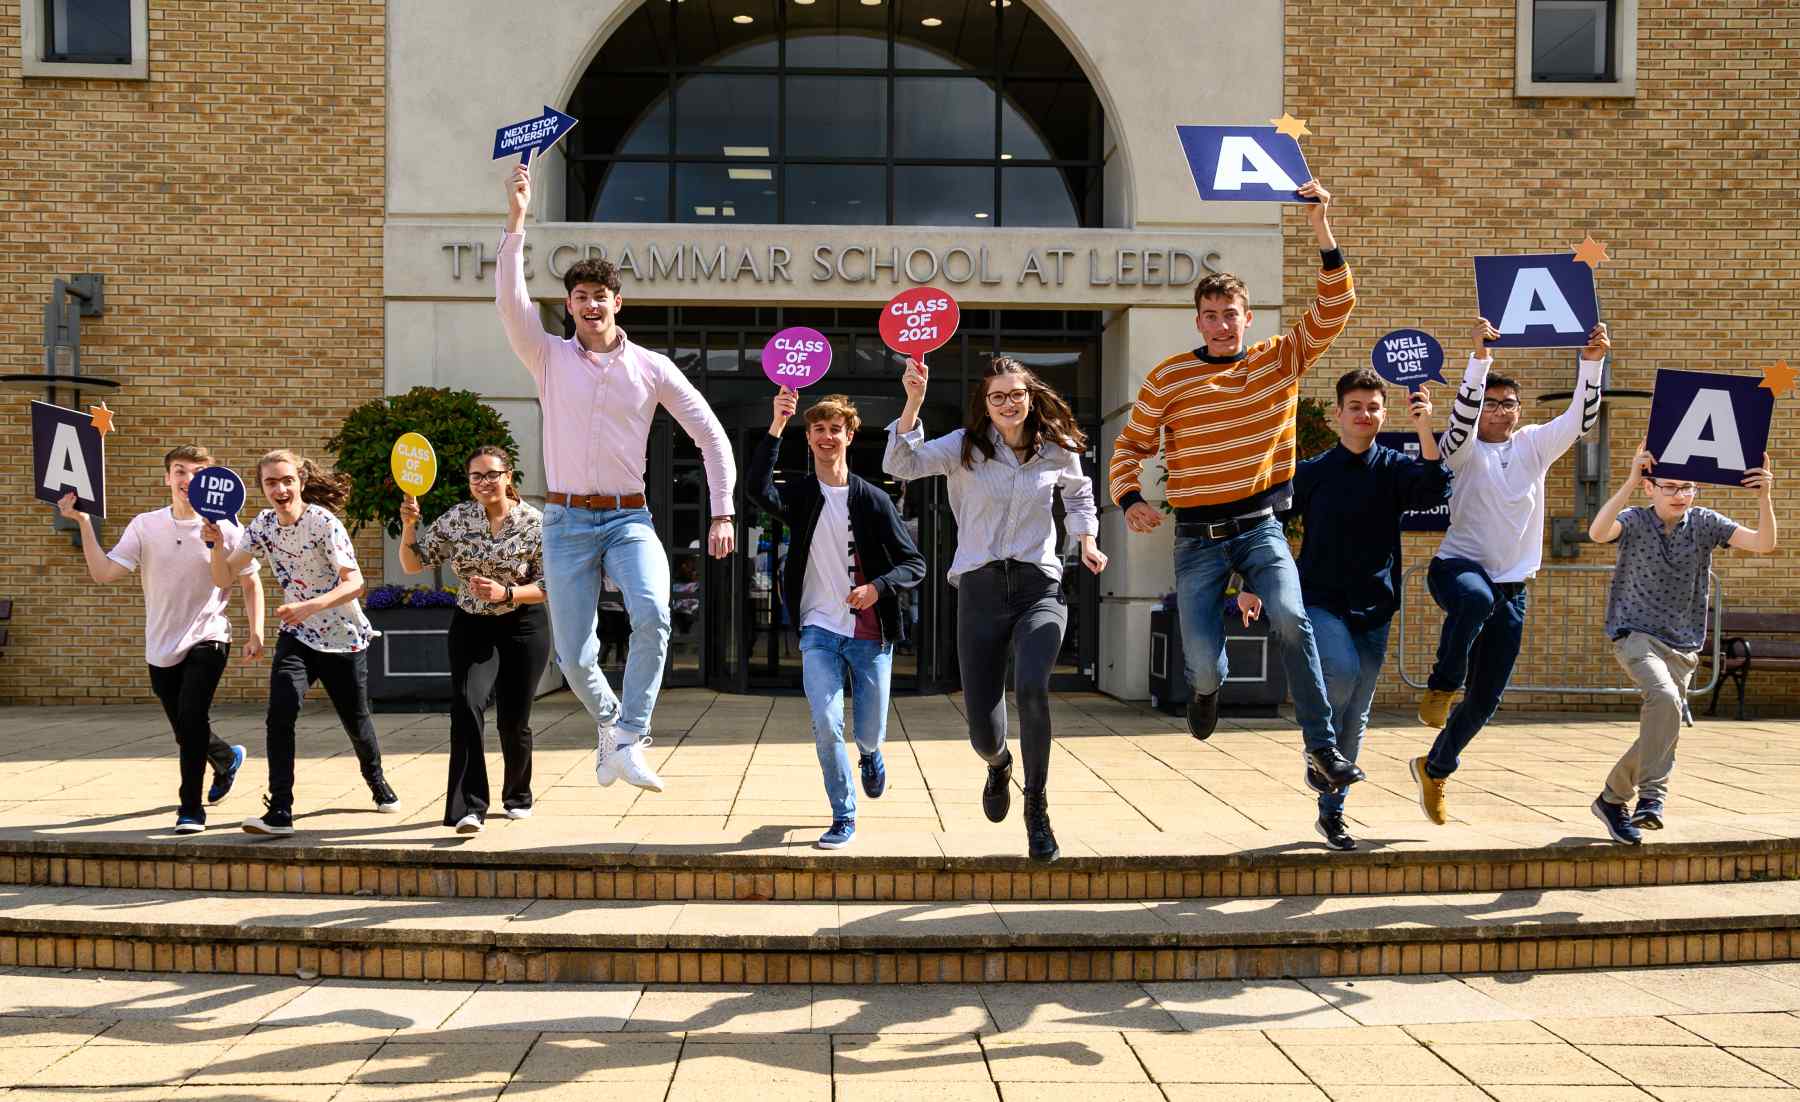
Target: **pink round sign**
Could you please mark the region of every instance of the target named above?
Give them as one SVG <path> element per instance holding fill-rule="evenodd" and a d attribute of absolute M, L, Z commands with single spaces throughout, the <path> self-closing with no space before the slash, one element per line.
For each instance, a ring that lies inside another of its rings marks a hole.
<path fill-rule="evenodd" d="M 766 376 L 778 385 L 799 389 L 818 381 L 827 373 L 832 359 L 832 350 L 829 342 L 819 331 L 806 327 L 791 327 L 778 332 L 763 347 L 762 364 Z"/>
<path fill-rule="evenodd" d="M 896 352 L 909 357 L 918 358 L 944 345 L 955 334 L 960 318 L 959 306 L 949 293 L 934 287 L 919 287 L 898 293 L 884 308 L 877 324 L 884 343 Z"/>

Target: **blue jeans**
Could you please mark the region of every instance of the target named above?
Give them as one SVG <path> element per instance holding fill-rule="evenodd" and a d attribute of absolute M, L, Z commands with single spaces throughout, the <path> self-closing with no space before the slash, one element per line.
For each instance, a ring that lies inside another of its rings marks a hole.
<path fill-rule="evenodd" d="M 1526 588 L 1523 582 L 1495 583 L 1474 560 L 1433 557 L 1428 567 L 1427 583 L 1432 596 L 1446 615 L 1436 659 L 1427 683 L 1433 690 L 1453 692 L 1462 687 L 1465 693 L 1434 742 L 1424 766 L 1428 774 L 1441 780 L 1457 769 L 1461 752 L 1496 712 L 1520 649 L 1527 604 Z"/>
<path fill-rule="evenodd" d="M 856 819 L 856 790 L 844 736 L 844 685 L 846 672 L 850 678 L 854 725 L 854 740 L 863 756 L 880 750 L 884 741 L 889 702 L 892 644 L 873 639 L 855 639 L 815 626 L 803 627 L 799 636 L 804 688 L 810 706 L 816 751 L 834 819 Z"/>
<path fill-rule="evenodd" d="M 549 504 L 543 511 L 543 555 L 545 587 L 558 663 L 579 701 L 601 725 L 614 725 L 620 744 L 649 733 L 651 716 L 663 676 L 670 633 L 668 560 L 646 509 L 589 510 Z M 596 630 L 602 570 L 617 585 L 632 625 L 621 696 L 615 695 L 600 669 Z"/>
<path fill-rule="evenodd" d="M 1256 527 L 1223 540 L 1177 537 L 1174 547 L 1174 568 L 1187 674 L 1194 694 L 1207 695 L 1218 691 L 1228 675 L 1222 614 L 1225 585 L 1233 572 L 1243 575 L 1250 590 L 1263 600 L 1273 639 L 1277 640 L 1306 749 L 1324 749 L 1335 745 L 1316 643 L 1302 603 L 1299 577 L 1281 525 L 1271 517 Z"/>
<path fill-rule="evenodd" d="M 1359 630 L 1322 606 L 1307 606 L 1306 611 L 1313 629 L 1330 707 L 1337 749 L 1348 761 L 1356 762 L 1384 659 L 1391 620 Z M 1321 815 L 1343 812 L 1347 790 L 1319 795 L 1318 804 Z"/>

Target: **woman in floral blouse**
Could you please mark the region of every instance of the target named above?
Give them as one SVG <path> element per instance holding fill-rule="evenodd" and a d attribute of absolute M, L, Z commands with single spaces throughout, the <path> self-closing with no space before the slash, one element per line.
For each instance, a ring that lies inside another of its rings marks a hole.
<path fill-rule="evenodd" d="M 420 510 L 416 499 L 408 495 L 401 508 L 400 562 L 407 573 L 417 573 L 446 560 L 462 583 L 448 638 L 452 685 L 449 780 L 444 823 L 465 835 L 480 832 L 490 803 L 484 740 L 486 702 L 494 696 L 504 765 L 502 804 L 509 819 L 525 819 L 531 815 L 532 731 L 529 723 L 534 694 L 551 655 L 552 641 L 543 585 L 542 520 L 539 510 L 521 501 L 513 485 L 508 452 L 496 446 L 483 446 L 466 463 L 472 500 L 457 505 L 418 533 Z"/>

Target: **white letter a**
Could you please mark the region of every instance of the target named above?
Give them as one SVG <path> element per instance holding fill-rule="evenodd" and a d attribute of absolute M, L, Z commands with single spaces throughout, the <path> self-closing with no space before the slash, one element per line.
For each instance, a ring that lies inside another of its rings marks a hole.
<path fill-rule="evenodd" d="M 1274 160 L 1270 154 L 1252 137 L 1241 135 L 1227 135 L 1222 138 L 1215 175 L 1214 188 L 1221 191 L 1240 190 L 1245 184 L 1261 184 L 1276 190 L 1293 191 L 1299 186 Z"/>
<path fill-rule="evenodd" d="M 1701 388 L 1696 394 L 1681 422 L 1658 459 L 1670 463 L 1688 463 L 1698 456 L 1712 459 L 1721 470 L 1739 471 L 1747 468 L 1729 391 Z M 1710 439 L 1706 434 L 1711 429 Z"/>

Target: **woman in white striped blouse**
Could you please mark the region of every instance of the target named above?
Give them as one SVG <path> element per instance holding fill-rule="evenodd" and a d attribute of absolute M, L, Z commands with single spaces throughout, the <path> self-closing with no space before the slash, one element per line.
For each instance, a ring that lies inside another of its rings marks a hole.
<path fill-rule="evenodd" d="M 1086 442 L 1067 403 L 1023 364 L 997 356 L 972 392 L 967 425 L 926 443 L 919 417 L 929 373 L 921 361 L 910 360 L 902 381 L 908 398 L 900 416 L 890 427 L 884 470 L 900 479 L 945 475 L 959 539 L 947 580 L 958 589 L 958 655 L 972 746 L 989 765 L 982 806 L 990 821 L 1003 822 L 1009 810 L 1013 758 L 1006 745 L 1005 673 L 1009 654 L 1013 660 L 1024 764 L 1024 815 L 1031 858 L 1052 861 L 1059 851 L 1048 819 L 1046 789 L 1051 732 L 1049 683 L 1067 623 L 1053 509 L 1055 492 L 1062 492 L 1068 535 L 1079 542 L 1083 565 L 1097 574 L 1108 560 L 1096 545 L 1097 515 L 1091 482 L 1079 465 Z"/>

